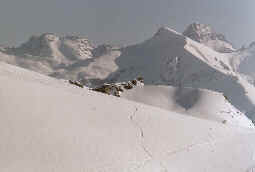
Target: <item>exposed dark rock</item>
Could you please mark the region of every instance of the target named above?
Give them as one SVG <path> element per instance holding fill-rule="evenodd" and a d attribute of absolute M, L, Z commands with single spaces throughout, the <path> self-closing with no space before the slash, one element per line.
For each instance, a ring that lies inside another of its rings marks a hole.
<path fill-rule="evenodd" d="M 85 88 L 84 87 L 79 81 L 75 81 L 69 80 L 69 83 L 77 86 L 81 88 Z"/>
<path fill-rule="evenodd" d="M 106 94 L 116 96 L 116 97 L 120 97 L 121 93 L 125 91 L 125 90 L 129 90 L 139 85 L 143 85 L 143 80 L 140 76 L 139 81 L 138 78 L 131 81 L 121 83 L 103 84 L 104 85 L 91 89 L 94 91 L 100 92 Z"/>

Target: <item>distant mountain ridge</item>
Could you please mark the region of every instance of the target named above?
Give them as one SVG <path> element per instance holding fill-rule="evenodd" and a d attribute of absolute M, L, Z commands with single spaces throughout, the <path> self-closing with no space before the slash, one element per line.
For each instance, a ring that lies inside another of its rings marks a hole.
<path fill-rule="evenodd" d="M 7 53 L 12 53 L 19 56 L 21 55 L 25 56 L 46 57 L 51 57 L 55 58 L 57 64 L 58 63 L 63 63 L 68 64 L 67 60 L 76 60 L 90 58 L 92 55 L 91 51 L 95 48 L 94 47 L 87 39 L 77 36 L 69 35 L 60 37 L 53 33 L 44 33 L 44 34 L 37 36 L 32 36 L 28 41 L 24 43 L 20 46 L 16 48 L 11 48 L 7 49 Z M 64 58 L 62 57 L 66 57 L 66 59 Z"/>

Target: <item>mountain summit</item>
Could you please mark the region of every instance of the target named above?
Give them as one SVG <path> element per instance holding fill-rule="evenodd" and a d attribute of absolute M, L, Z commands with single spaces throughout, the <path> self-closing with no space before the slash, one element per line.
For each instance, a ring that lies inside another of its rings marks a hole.
<path fill-rule="evenodd" d="M 216 33 L 209 25 L 197 23 L 192 23 L 194 24 L 190 24 L 183 33 L 183 35 L 188 37 L 195 41 L 196 41 L 205 45 L 215 50 L 216 51 L 223 53 L 229 53 L 235 51 L 232 44 L 228 41 L 224 35 L 220 33 Z"/>

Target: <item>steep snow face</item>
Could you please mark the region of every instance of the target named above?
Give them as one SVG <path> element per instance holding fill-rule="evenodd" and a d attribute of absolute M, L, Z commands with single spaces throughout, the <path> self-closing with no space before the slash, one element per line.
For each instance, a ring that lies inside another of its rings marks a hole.
<path fill-rule="evenodd" d="M 204 119 L 216 121 L 228 125 L 232 125 L 242 127 L 254 128 L 252 121 L 247 118 L 244 114 L 230 104 L 226 98 L 224 98 L 223 94 L 207 90 L 198 89 L 190 88 L 177 88 L 169 86 L 145 86 L 141 87 L 136 87 L 130 90 L 125 90 L 121 95 L 121 97 L 131 100 L 162 108 L 168 110 L 177 112 L 185 115 L 189 115 Z"/>
<path fill-rule="evenodd" d="M 229 53 L 235 51 L 235 50 L 229 41 L 228 42 L 223 34 L 219 34 L 213 31 L 211 27 L 208 25 L 196 23 L 192 23 L 194 24 L 189 25 L 185 31 L 184 30 L 183 35 L 188 37 L 213 49 L 216 51 L 223 53 Z"/>
<path fill-rule="evenodd" d="M 213 172 L 224 172 L 228 171 L 235 172 L 245 172 L 254 170 L 255 134 L 253 130 L 230 127 L 223 124 L 180 115 L 176 113 L 100 94 L 76 87 L 55 79 L 16 67 L 0 63 L 0 87 L 1 100 L 0 105 L 0 160 L 0 171 L 13 172 L 21 171 L 32 172 L 39 172 L 52 171 L 56 172 L 107 171 L 117 172 L 122 171 L 155 172 L 166 171 L 177 172 L 181 171 L 200 172 L 206 171 Z"/>
<path fill-rule="evenodd" d="M 131 80 L 137 76 L 143 76 L 148 83 L 170 83 L 174 85 L 178 85 L 182 84 L 182 80 L 186 79 L 191 80 L 202 79 L 210 76 L 198 77 L 201 75 L 214 75 L 209 70 L 228 75 L 234 74 L 231 65 L 230 65 L 228 56 L 216 52 L 205 46 L 190 39 L 175 31 L 168 28 L 161 28 L 152 38 L 140 44 L 121 49 L 121 56 L 114 60 L 119 67 L 118 73 L 113 73 L 108 79 L 123 79 L 123 78 Z M 199 76 L 189 77 L 193 74 L 197 74 Z M 202 73 L 203 70 L 206 74 Z M 191 81 L 189 82 L 196 83 Z"/>

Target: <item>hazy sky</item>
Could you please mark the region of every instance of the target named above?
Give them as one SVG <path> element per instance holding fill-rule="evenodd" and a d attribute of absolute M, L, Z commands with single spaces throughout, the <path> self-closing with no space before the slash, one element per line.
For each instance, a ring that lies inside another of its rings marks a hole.
<path fill-rule="evenodd" d="M 0 0 L 0 20 L 1 24 L 0 33 L 0 43 L 16 44 L 26 41 L 31 35 L 45 32 L 64 33 L 78 33 L 86 37 L 96 43 L 128 44 L 140 42 L 152 36 L 160 26 L 168 26 L 181 32 L 185 29 L 187 25 L 195 21 L 212 25 L 216 31 L 223 32 L 232 43 L 237 46 L 255 41 L 255 0 Z"/>

